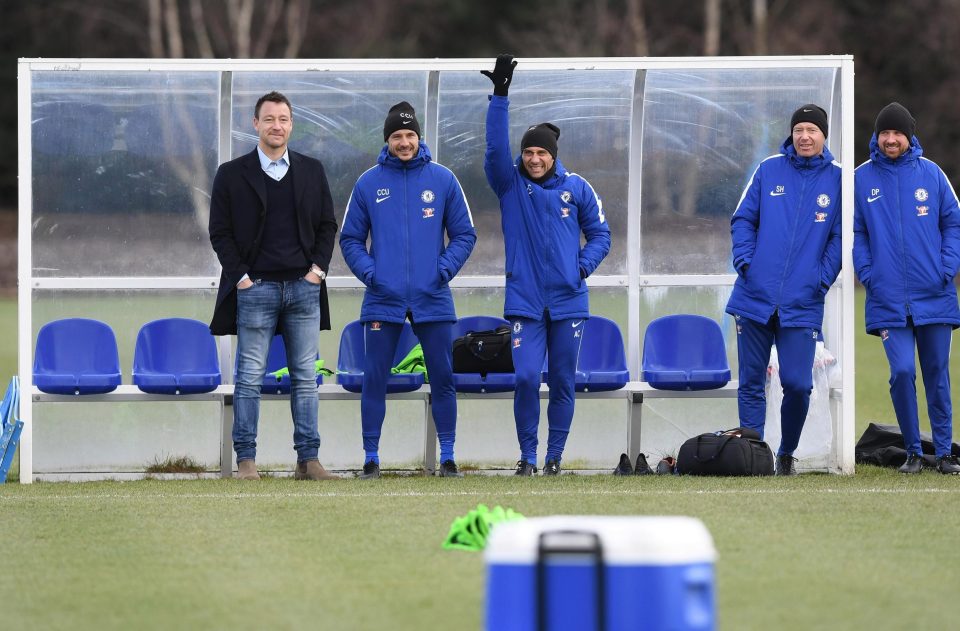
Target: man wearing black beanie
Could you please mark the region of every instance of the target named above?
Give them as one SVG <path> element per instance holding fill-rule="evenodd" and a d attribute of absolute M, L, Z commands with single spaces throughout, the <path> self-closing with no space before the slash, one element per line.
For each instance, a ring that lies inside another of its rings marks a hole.
<path fill-rule="evenodd" d="M 949 365 L 952 331 L 960 325 L 960 310 L 954 279 L 960 265 L 960 203 L 947 177 L 935 163 L 925 157 L 915 134 L 915 120 L 907 109 L 894 101 L 879 111 L 870 145 L 870 160 L 857 168 L 855 175 L 854 262 L 858 278 L 866 289 L 865 318 L 867 332 L 880 337 L 890 366 L 890 393 L 908 457 L 899 470 L 906 474 L 919 474 L 923 467 L 915 382 L 916 376 L 915 353 L 919 358 L 925 388 L 938 472 L 945 474 L 960 474 L 960 463 L 952 451 L 952 406 L 950 388 Z"/>
<path fill-rule="evenodd" d="M 798 447 L 813 387 L 812 369 L 817 343 L 821 336 L 825 296 L 838 275 L 841 264 L 840 189 L 842 171 L 825 144 L 828 130 L 827 113 L 813 103 L 800 106 L 790 117 L 790 136 L 781 144 L 781 152 L 762 161 L 751 178 L 731 219 L 733 265 L 738 275 L 726 309 L 736 319 L 739 368 L 738 409 L 741 425 L 763 434 L 766 417 L 765 383 L 772 345 L 777 347 L 783 395 L 780 411 L 781 440 L 776 457 L 776 475 L 796 474 L 794 453 Z"/>
<path fill-rule="evenodd" d="M 390 108 L 383 126 L 384 144 L 376 165 L 362 174 L 354 186 L 343 222 L 340 244 L 347 265 L 366 287 L 359 319 L 364 325 L 365 347 L 361 397 L 361 418 L 364 459 L 362 479 L 380 478 L 379 446 L 394 355 L 408 318 L 420 343 L 431 389 L 431 406 L 440 446 L 440 477 L 462 477 L 454 460 L 457 405 L 452 369 L 452 326 L 457 318 L 448 282 L 459 272 L 472 251 L 476 237 L 470 210 L 459 182 L 450 170 L 434 162 L 424 141 L 414 107 L 404 100 Z M 408 385 L 418 375 L 399 375 Z"/>
<path fill-rule="evenodd" d="M 486 120 L 485 174 L 500 203 L 506 255 L 506 288 L 504 315 L 512 324 L 512 355 L 516 377 L 514 412 L 520 452 L 515 474 L 526 476 L 536 474 L 541 371 L 546 356 L 549 393 L 548 413 L 549 433 L 543 475 L 559 475 L 562 452 L 573 420 L 577 361 L 585 322 L 589 315 L 587 278 L 598 266 L 610 249 L 610 233 L 598 195 L 584 178 L 565 169 L 557 157 L 560 128 L 550 123 L 533 124 L 525 132 L 520 143 L 521 155 L 514 161 L 509 140 L 508 92 L 516 62 L 511 55 L 499 55 L 493 71 L 481 71 L 494 83 Z M 581 235 L 585 236 L 586 244 L 581 248 Z"/>

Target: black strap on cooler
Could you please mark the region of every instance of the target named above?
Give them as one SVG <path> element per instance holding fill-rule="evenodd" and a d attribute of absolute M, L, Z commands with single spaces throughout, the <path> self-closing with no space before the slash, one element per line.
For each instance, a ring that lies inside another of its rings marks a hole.
<path fill-rule="evenodd" d="M 572 530 L 543 531 L 539 537 L 537 556 L 536 584 L 537 602 L 537 627 L 539 631 L 550 631 L 547 627 L 547 588 L 548 562 L 556 557 L 569 556 L 585 556 L 591 558 L 594 566 L 596 627 L 596 631 L 606 631 L 604 565 L 602 544 L 599 535 L 595 532 Z"/>

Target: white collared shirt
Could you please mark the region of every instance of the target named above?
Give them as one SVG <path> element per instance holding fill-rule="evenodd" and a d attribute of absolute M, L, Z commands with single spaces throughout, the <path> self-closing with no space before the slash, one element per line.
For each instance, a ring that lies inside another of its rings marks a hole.
<path fill-rule="evenodd" d="M 284 177 L 289 169 L 289 154 L 287 149 L 280 158 L 275 161 L 271 160 L 262 150 L 258 144 L 257 150 L 261 166 L 265 173 L 274 180 L 279 181 Z"/>

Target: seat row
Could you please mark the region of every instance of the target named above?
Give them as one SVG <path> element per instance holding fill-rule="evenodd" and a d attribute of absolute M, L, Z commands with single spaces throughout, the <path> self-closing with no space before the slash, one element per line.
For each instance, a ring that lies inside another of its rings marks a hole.
<path fill-rule="evenodd" d="M 121 382 L 117 344 L 112 328 L 101 321 L 83 318 L 69 318 L 46 323 L 38 333 L 32 381 L 42 393 L 71 395 L 100 394 L 113 391 Z M 165 318 L 142 325 L 136 339 L 132 374 L 133 384 L 146 393 L 168 395 L 212 392 L 222 383 L 216 343 L 205 322 L 182 318 Z M 643 351 L 643 380 L 655 388 L 669 390 L 699 390 L 723 387 L 731 379 L 722 333 L 716 322 L 703 316 L 680 314 L 655 319 L 646 329 Z M 585 322 L 576 374 L 576 390 L 597 392 L 621 389 L 630 381 L 622 334 L 614 321 L 596 315 Z M 359 393 L 362 387 L 365 344 L 363 323 L 354 320 L 344 328 L 340 340 L 336 382 L 349 392 Z M 468 393 L 503 392 L 515 390 L 516 381 L 514 373 L 453 373 L 457 391 Z M 271 374 L 286 366 L 286 356 L 281 336 L 275 336 L 270 347 L 262 390 L 263 394 L 284 394 L 290 391 L 289 375 L 278 377 Z M 459 319 L 454 326 L 454 337 L 510 324 L 505 319 L 488 316 L 469 316 Z M 388 392 L 412 392 L 424 384 L 423 373 L 393 374 L 388 380 Z M 398 364 L 418 342 L 410 324 L 404 325 L 393 362 Z M 546 362 L 542 374 L 546 381 Z"/>

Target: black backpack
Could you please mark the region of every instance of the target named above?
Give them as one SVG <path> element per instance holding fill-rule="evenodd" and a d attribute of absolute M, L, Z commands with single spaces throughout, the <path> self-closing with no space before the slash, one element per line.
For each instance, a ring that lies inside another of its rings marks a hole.
<path fill-rule="evenodd" d="M 691 438 L 684 442 L 679 451 L 677 458 L 677 469 L 680 474 L 720 476 L 762 476 L 774 474 L 774 459 L 772 451 L 756 431 L 745 428 L 736 428 L 727 431 L 702 434 Z"/>
<path fill-rule="evenodd" d="M 454 340 L 452 350 L 452 359 L 453 371 L 457 373 L 479 373 L 483 375 L 490 373 L 514 373 L 514 367 L 512 359 L 511 338 L 511 330 L 509 325 L 503 325 L 494 330 L 471 332 Z"/>

